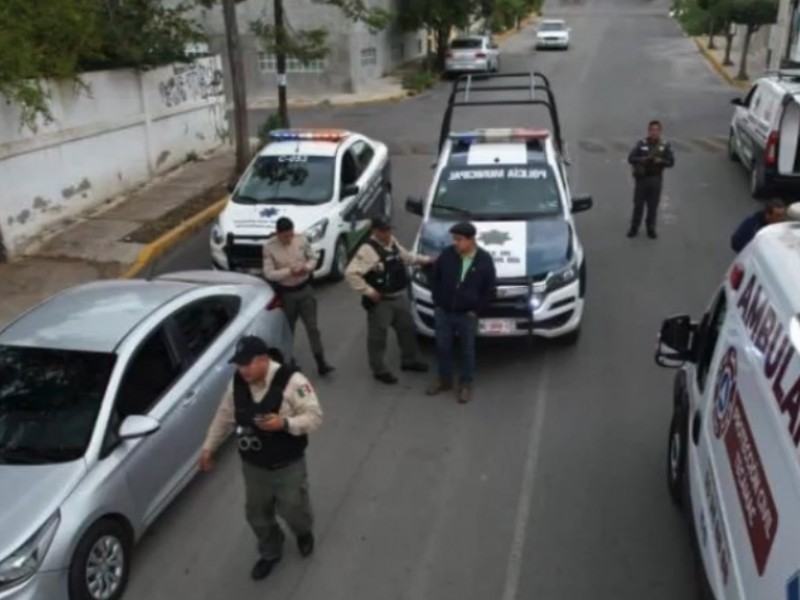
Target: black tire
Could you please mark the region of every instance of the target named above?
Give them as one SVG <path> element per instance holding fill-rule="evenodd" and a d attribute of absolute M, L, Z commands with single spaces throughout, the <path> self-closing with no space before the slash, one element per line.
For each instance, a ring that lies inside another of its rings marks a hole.
<path fill-rule="evenodd" d="M 329 276 L 330 281 L 340 281 L 344 278 L 344 274 L 349 256 L 349 251 L 346 240 L 344 236 L 340 236 L 337 240 L 335 246 L 333 259 Z"/>
<path fill-rule="evenodd" d="M 121 598 L 127 586 L 130 569 L 133 542 L 131 534 L 124 525 L 111 519 L 103 519 L 93 524 L 80 540 L 73 555 L 68 572 L 68 587 L 70 600 L 98 600 L 102 598 L 109 600 L 117 600 Z M 102 557 L 119 557 L 107 563 L 108 577 L 99 576 L 100 585 L 115 585 L 112 594 L 100 596 L 98 591 L 94 591 L 90 588 L 89 575 L 89 561 Z"/>
<path fill-rule="evenodd" d="M 686 419 L 674 411 L 670 424 L 666 464 L 667 486 L 671 499 L 676 506 L 682 506 L 684 499 L 684 491 L 686 464 L 687 434 Z"/>
<path fill-rule="evenodd" d="M 739 162 L 739 157 L 736 149 L 735 136 L 734 131 L 731 129 L 729 133 L 728 144 L 728 155 L 729 159 L 733 162 Z"/>
<path fill-rule="evenodd" d="M 750 179 L 750 191 L 753 198 L 758 199 L 763 198 L 767 190 L 767 186 L 764 180 L 764 173 L 762 168 L 758 164 L 754 164 L 751 170 Z"/>

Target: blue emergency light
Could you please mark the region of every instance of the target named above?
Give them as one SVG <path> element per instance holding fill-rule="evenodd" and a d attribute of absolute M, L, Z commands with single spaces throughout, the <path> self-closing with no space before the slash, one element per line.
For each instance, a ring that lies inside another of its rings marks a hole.
<path fill-rule="evenodd" d="M 349 131 L 337 129 L 316 130 L 312 129 L 277 129 L 269 132 L 269 137 L 274 141 L 303 141 L 340 141 L 349 135 Z"/>

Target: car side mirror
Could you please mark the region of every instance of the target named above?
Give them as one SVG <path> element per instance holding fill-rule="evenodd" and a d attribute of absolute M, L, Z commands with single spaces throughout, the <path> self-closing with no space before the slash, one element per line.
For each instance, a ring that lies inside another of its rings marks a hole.
<path fill-rule="evenodd" d="M 588 195 L 581 195 L 572 197 L 572 205 L 571 212 L 574 213 L 582 212 L 591 209 L 593 205 L 593 200 L 592 196 Z"/>
<path fill-rule="evenodd" d="M 132 439 L 136 439 L 148 436 L 160 429 L 160 423 L 151 417 L 143 415 L 129 415 L 122 423 L 120 427 L 118 437 L 123 440 Z"/>
<path fill-rule="evenodd" d="M 677 368 L 681 366 L 692 358 L 692 345 L 694 334 L 697 328 L 688 315 L 679 315 L 663 320 L 659 335 L 655 358 L 656 364 L 662 367 Z"/>
<path fill-rule="evenodd" d="M 424 212 L 423 207 L 423 202 L 421 198 L 409 196 L 406 201 L 406 211 L 412 214 L 419 216 L 423 216 Z"/>
<path fill-rule="evenodd" d="M 343 199 L 358 195 L 360 191 L 359 185 L 355 184 L 350 184 L 342 187 L 340 198 Z"/>
<path fill-rule="evenodd" d="M 731 104 L 735 106 L 739 106 L 743 107 L 746 106 L 744 100 L 738 97 L 731 100 Z"/>

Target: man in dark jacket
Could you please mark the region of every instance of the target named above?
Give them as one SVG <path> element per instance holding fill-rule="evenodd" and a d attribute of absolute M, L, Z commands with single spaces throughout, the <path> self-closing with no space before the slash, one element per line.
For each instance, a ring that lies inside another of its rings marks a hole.
<path fill-rule="evenodd" d="M 660 122 L 654 120 L 649 123 L 647 138 L 639 141 L 629 153 L 628 160 L 632 168 L 632 172 L 635 182 L 633 202 L 634 206 L 628 233 L 628 237 L 635 237 L 638 233 L 646 206 L 646 224 L 648 236 L 652 239 L 657 239 L 656 226 L 656 219 L 663 183 L 663 170 L 674 166 L 674 156 L 670 144 L 661 138 L 662 127 Z"/>
<path fill-rule="evenodd" d="M 458 402 L 463 403 L 469 402 L 475 371 L 475 342 L 478 325 L 478 315 L 494 299 L 496 278 L 495 264 L 489 253 L 477 246 L 475 225 L 464 221 L 450 228 L 454 244 L 442 252 L 435 261 L 431 280 L 432 294 L 435 307 L 435 319 L 438 371 L 438 379 L 427 391 L 427 395 L 434 395 L 453 388 L 454 357 L 453 352 L 454 337 L 458 335 L 461 351 L 461 357 Z"/>
<path fill-rule="evenodd" d="M 784 221 L 787 215 L 787 207 L 781 200 L 769 200 L 763 209 L 747 217 L 738 227 L 731 237 L 731 248 L 737 253 L 742 251 L 749 242 L 753 239 L 760 229 L 768 225 L 779 222 Z"/>

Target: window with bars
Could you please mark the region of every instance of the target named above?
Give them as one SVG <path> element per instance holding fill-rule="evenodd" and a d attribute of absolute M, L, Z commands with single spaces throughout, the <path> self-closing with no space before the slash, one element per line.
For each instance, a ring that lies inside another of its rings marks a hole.
<path fill-rule="evenodd" d="M 377 64 L 377 49 L 373 47 L 368 48 L 361 49 L 360 58 L 361 66 L 372 66 Z"/>
<path fill-rule="evenodd" d="M 286 73 L 320 73 L 325 71 L 327 67 L 327 59 L 316 59 L 305 61 L 292 57 L 288 57 L 286 63 Z M 277 60 L 274 54 L 263 52 L 258 52 L 258 67 L 260 72 L 265 73 L 273 73 L 277 72 Z"/>

